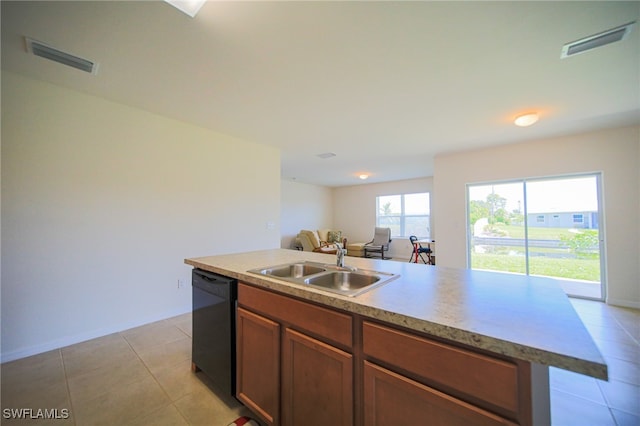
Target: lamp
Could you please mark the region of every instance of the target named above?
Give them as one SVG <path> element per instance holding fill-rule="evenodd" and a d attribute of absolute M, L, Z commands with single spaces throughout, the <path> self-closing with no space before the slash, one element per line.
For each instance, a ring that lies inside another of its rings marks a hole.
<path fill-rule="evenodd" d="M 200 9 L 206 2 L 206 0 L 164 0 L 164 1 L 178 9 L 193 18 L 198 13 Z"/>
<path fill-rule="evenodd" d="M 539 117 L 537 113 L 528 113 L 516 117 L 514 124 L 518 126 L 523 127 L 529 126 L 537 122 L 539 118 Z"/>

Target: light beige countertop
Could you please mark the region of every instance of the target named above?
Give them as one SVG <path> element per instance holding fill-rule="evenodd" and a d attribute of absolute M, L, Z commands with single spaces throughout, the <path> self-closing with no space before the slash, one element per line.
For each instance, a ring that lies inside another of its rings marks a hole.
<path fill-rule="evenodd" d="M 345 257 L 345 265 L 358 268 L 400 274 L 399 278 L 355 297 L 347 297 L 266 276 L 247 272 L 252 269 L 303 261 L 335 263 L 335 255 L 280 249 L 185 259 L 186 264 L 290 295 L 482 349 L 538 364 L 553 366 L 607 380 L 607 366 L 595 344 L 560 286 L 553 279 L 425 265 L 394 261 Z"/>

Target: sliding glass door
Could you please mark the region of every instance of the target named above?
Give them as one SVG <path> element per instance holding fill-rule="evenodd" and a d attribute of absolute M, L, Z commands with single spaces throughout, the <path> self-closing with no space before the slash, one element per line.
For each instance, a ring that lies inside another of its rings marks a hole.
<path fill-rule="evenodd" d="M 569 295 L 600 300 L 604 300 L 603 271 L 601 251 L 602 243 L 600 203 L 600 174 L 522 180 L 507 182 L 468 185 L 468 237 L 469 264 L 472 269 L 478 269 L 552 277 L 559 279 L 563 288 Z"/>
<path fill-rule="evenodd" d="M 524 187 L 522 182 L 468 186 L 468 211 L 471 236 L 470 242 L 471 248 L 471 268 L 527 274 L 527 266 L 525 228 L 523 211 Z"/>

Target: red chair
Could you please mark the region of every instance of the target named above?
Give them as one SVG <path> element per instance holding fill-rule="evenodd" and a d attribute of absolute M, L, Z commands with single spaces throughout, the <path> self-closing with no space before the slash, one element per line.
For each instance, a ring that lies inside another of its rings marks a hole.
<path fill-rule="evenodd" d="M 423 247 L 418 241 L 418 237 L 411 235 L 409 239 L 413 246 L 413 252 L 410 258 L 409 262 L 413 262 L 418 263 L 418 257 L 420 257 L 425 264 L 432 264 L 432 260 L 431 256 L 432 250 L 428 247 Z M 426 254 L 427 259 L 424 258 L 423 254 Z"/>

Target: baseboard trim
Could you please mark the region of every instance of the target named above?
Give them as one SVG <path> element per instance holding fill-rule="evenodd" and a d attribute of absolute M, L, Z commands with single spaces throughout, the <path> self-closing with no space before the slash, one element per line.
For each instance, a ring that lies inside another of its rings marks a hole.
<path fill-rule="evenodd" d="M 0 356 L 0 362 L 4 363 L 39 354 L 96 338 L 123 331 L 147 324 L 187 313 L 191 311 L 191 306 L 170 311 L 159 315 L 148 317 L 138 320 L 120 324 L 71 336 L 68 336 L 41 344 L 9 352 L 3 352 Z"/>
<path fill-rule="evenodd" d="M 629 308 L 640 309 L 640 302 L 635 302 L 626 300 L 618 299 L 614 299 L 608 298 L 606 302 L 606 303 L 610 305 Z"/>

